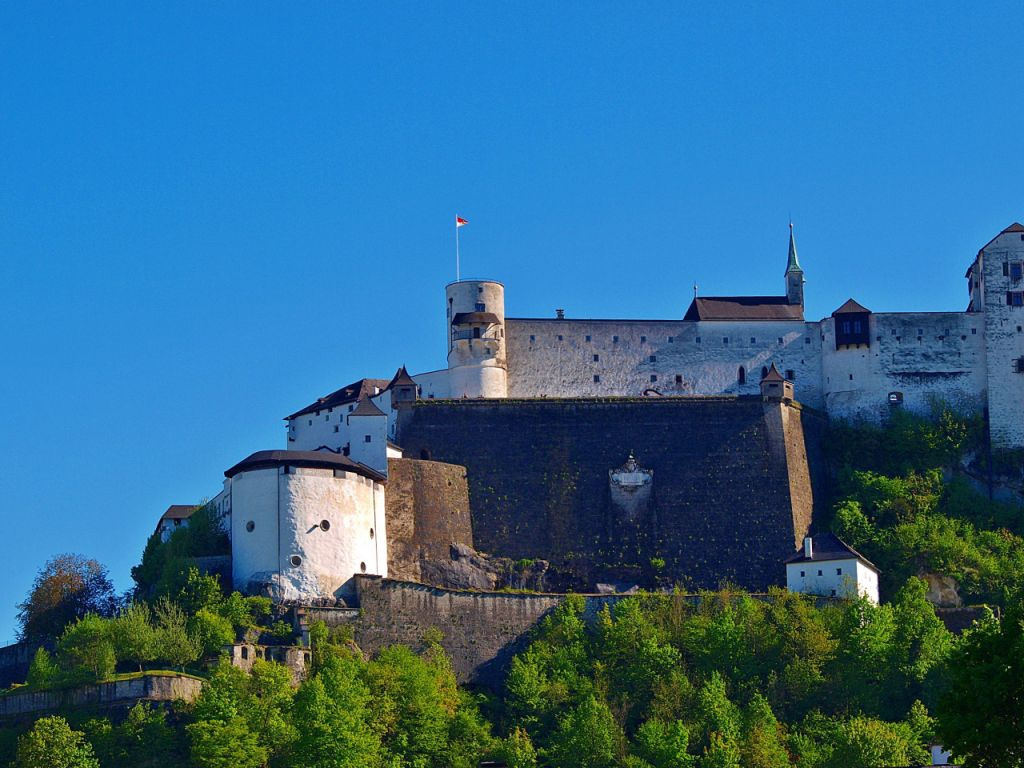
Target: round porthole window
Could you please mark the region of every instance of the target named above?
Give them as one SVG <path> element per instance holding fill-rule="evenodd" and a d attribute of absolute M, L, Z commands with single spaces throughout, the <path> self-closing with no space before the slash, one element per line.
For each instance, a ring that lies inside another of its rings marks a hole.
<path fill-rule="evenodd" d="M 361 562 L 360 565 L 361 572 L 365 573 L 366 571 L 366 566 L 365 562 Z"/>
<path fill-rule="evenodd" d="M 328 531 L 332 525 L 329 520 L 324 519 L 320 522 L 319 527 L 324 531 Z"/>
<path fill-rule="evenodd" d="M 297 555 L 292 555 L 290 558 L 290 562 L 292 566 L 296 567 L 300 566 L 302 562 L 302 558 Z"/>
<path fill-rule="evenodd" d="M 247 532 L 253 532 L 255 528 L 255 522 L 250 520 L 246 523 L 245 528 Z"/>
<path fill-rule="evenodd" d="M 369 536 L 371 540 L 374 539 L 375 535 L 374 529 L 372 528 L 370 528 L 369 532 Z"/>

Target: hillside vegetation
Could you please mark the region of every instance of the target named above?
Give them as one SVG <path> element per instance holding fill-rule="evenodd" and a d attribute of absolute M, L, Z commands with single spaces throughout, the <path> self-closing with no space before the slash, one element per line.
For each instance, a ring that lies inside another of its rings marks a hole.
<path fill-rule="evenodd" d="M 124 715 L 76 710 L 0 729 L 0 763 L 14 766 L 262 768 L 475 768 L 483 758 L 501 761 L 513 768 L 870 768 L 926 764 L 928 744 L 943 742 L 975 768 L 1024 767 L 1024 641 L 1022 509 L 981 494 L 963 469 L 978 473 L 981 425 L 942 410 L 931 420 L 899 415 L 886 427 L 838 426 L 830 432 L 830 457 L 835 473 L 833 515 L 825 523 L 883 569 L 883 602 L 818 600 L 777 590 L 763 598 L 726 588 L 700 595 L 642 594 L 624 599 L 587 622 L 582 598 L 571 596 L 535 629 L 526 648 L 513 659 L 500 691 L 461 689 L 441 645 L 443 627 L 428 631 L 417 650 L 395 645 L 368 659 L 345 633 L 317 624 L 310 631 L 312 666 L 308 678 L 295 687 L 287 668 L 260 659 L 247 674 L 218 659 L 219 648 L 237 638 L 284 643 L 300 642 L 266 600 L 224 592 L 218 579 L 189 565 L 192 556 L 217 554 L 224 546 L 202 516 L 193 532 L 177 531 L 166 544 L 152 539 L 135 574 L 138 590 L 115 602 L 101 566 L 86 560 L 55 560 L 44 568 L 22 610 L 26 631 L 64 620 L 52 653 L 40 649 L 29 675 L 29 688 L 60 687 L 144 668 L 185 668 L 209 679 L 198 702 L 162 708 L 140 704 Z M 994 606 L 971 630 L 954 637 L 936 616 L 923 575 L 955 578 L 963 601 Z"/>

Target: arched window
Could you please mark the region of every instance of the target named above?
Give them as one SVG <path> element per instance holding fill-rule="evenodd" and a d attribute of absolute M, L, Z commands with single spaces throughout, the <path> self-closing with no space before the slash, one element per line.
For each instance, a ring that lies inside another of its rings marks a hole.
<path fill-rule="evenodd" d="M 738 370 L 738 382 L 741 386 L 746 383 L 746 372 L 743 366 L 740 366 Z"/>
<path fill-rule="evenodd" d="M 768 368 L 763 366 L 761 370 L 761 378 L 762 380 L 766 378 L 768 374 Z"/>

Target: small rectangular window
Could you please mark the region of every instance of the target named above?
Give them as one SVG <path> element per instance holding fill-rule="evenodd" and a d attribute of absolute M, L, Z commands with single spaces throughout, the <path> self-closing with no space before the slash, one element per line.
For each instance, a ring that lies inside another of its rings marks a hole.
<path fill-rule="evenodd" d="M 701 337 L 697 336 L 695 339 L 695 343 L 700 344 L 701 344 Z"/>
<path fill-rule="evenodd" d="M 750 340 L 751 345 L 755 345 L 756 343 L 756 337 L 751 337 Z"/>
<path fill-rule="evenodd" d="M 485 310 L 485 304 L 483 303 L 477 302 L 475 305 L 475 311 L 480 312 L 484 312 Z"/>
<path fill-rule="evenodd" d="M 308 426 L 311 426 L 312 424 L 312 419 L 309 419 L 308 422 Z M 351 411 L 351 408 L 350 409 Z"/>
<path fill-rule="evenodd" d="M 334 425 L 333 430 L 336 433 L 340 432 L 339 431 L 339 425 Z"/>
<path fill-rule="evenodd" d="M 786 380 L 793 381 L 795 380 L 795 371 L 792 369 L 787 369 L 785 373 Z"/>
<path fill-rule="evenodd" d="M 529 339 L 531 343 L 532 342 L 535 342 L 535 335 L 530 335 Z"/>
<path fill-rule="evenodd" d="M 810 338 L 809 337 L 805 337 L 805 344 L 810 344 L 811 342 Z"/>
<path fill-rule="evenodd" d="M 646 343 L 647 339 L 647 337 L 643 335 L 641 335 L 640 340 L 641 343 Z"/>
<path fill-rule="evenodd" d="M 800 575 L 801 577 L 805 577 L 806 576 L 806 572 L 804 571 L 800 571 Z"/>
<path fill-rule="evenodd" d="M 840 567 L 836 569 L 836 574 L 838 575 L 842 575 L 842 568 Z"/>
<path fill-rule="evenodd" d="M 652 355 L 650 356 L 649 357 L 649 362 L 653 363 L 657 361 L 657 359 L 656 355 Z"/>
<path fill-rule="evenodd" d="M 861 333 L 861 321 L 856 319 L 853 323 L 853 331 L 856 335 Z"/>
<path fill-rule="evenodd" d="M 823 575 L 823 571 L 818 569 L 817 574 L 819 577 Z"/>
<path fill-rule="evenodd" d="M 1008 276 L 1009 272 L 1009 267 L 1008 263 L 1004 262 L 1002 265 L 1002 272 L 1003 276 Z"/>
<path fill-rule="evenodd" d="M 599 355 L 597 354 L 595 354 L 591 357 L 593 357 L 593 362 L 599 362 Z"/>
<path fill-rule="evenodd" d="M 657 382 L 657 375 L 651 375 L 650 378 L 650 382 L 653 383 Z"/>
<path fill-rule="evenodd" d="M 677 374 L 675 377 L 675 383 L 678 384 L 682 384 L 683 378 L 682 380 L 682 375 Z"/>
<path fill-rule="evenodd" d="M 783 345 L 783 337 L 778 337 L 777 343 L 781 345 L 782 343 Z"/>
<path fill-rule="evenodd" d="M 726 344 L 726 346 L 729 342 L 729 338 L 727 337 L 723 337 L 723 344 Z"/>
<path fill-rule="evenodd" d="M 667 340 L 668 343 L 670 344 L 674 343 L 674 338 L 673 336 L 669 336 Z"/>
<path fill-rule="evenodd" d="M 619 340 L 619 336 L 617 335 L 613 335 L 612 339 L 613 343 L 617 343 Z"/>
<path fill-rule="evenodd" d="M 593 382 L 596 383 L 600 383 L 600 375 L 594 375 L 593 378 Z"/>
<path fill-rule="evenodd" d="M 365 443 L 369 443 L 373 441 L 372 440 L 371 435 L 365 435 L 364 440 Z"/>
<path fill-rule="evenodd" d="M 563 335 L 558 335 L 557 337 L 558 341 L 563 341 Z"/>
<path fill-rule="evenodd" d="M 591 342 L 591 337 L 590 335 L 586 335 L 585 338 L 586 342 Z"/>

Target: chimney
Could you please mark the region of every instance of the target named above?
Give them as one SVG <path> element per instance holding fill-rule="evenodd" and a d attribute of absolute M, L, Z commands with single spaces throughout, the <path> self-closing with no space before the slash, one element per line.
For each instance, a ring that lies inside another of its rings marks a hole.
<path fill-rule="evenodd" d="M 804 556 L 809 559 L 813 557 L 813 550 L 812 537 L 808 536 L 804 538 Z"/>
<path fill-rule="evenodd" d="M 560 319 L 558 320 L 564 319 L 564 309 L 555 309 L 556 315 L 556 319 Z"/>

